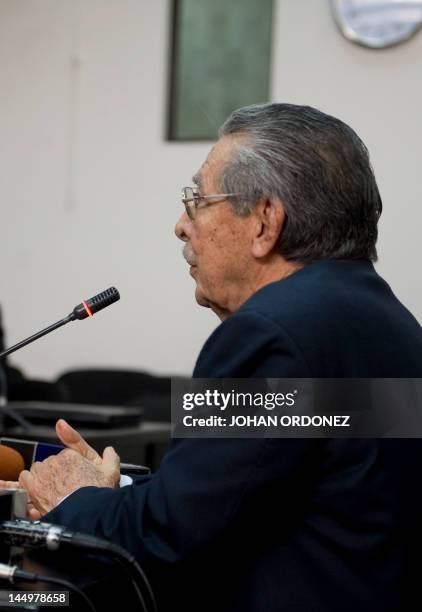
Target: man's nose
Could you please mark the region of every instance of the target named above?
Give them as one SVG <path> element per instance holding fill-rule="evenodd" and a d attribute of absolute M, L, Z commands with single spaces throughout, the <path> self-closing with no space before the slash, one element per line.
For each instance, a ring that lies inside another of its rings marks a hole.
<path fill-rule="evenodd" d="M 191 228 L 192 223 L 185 211 L 180 217 L 177 222 L 175 228 L 175 233 L 178 238 L 186 243 L 188 241 L 190 236 Z"/>

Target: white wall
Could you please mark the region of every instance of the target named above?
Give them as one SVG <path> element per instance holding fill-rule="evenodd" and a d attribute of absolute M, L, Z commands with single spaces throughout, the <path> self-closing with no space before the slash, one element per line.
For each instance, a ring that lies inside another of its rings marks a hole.
<path fill-rule="evenodd" d="M 379 257 L 378 270 L 392 286 L 398 296 L 422 323 L 422 293 L 420 267 L 421 263 L 420 238 L 422 227 L 422 154 L 422 31 L 407 43 L 385 50 L 369 50 L 346 41 L 334 25 L 327 1 L 279 0 L 275 27 L 276 36 L 273 72 L 273 99 L 313 105 L 346 121 L 358 132 L 368 146 L 384 205 L 380 226 L 378 249 Z"/>
<path fill-rule="evenodd" d="M 166 96 L 170 1 L 166 0 L 0 0 L 0 254 L 2 265 L 0 292 L 9 345 L 68 313 L 77 302 L 115 283 L 122 293 L 121 302 L 89 321 L 74 323 L 16 354 L 13 361 L 32 376 L 52 377 L 67 368 L 91 365 L 117 365 L 163 372 L 189 373 L 202 343 L 217 323 L 210 311 L 195 306 L 193 286 L 172 228 L 180 212 L 179 191 L 200 165 L 210 145 L 165 143 L 163 138 Z M 419 287 L 419 231 L 422 225 L 420 163 L 422 88 L 422 35 L 395 49 L 379 52 L 365 50 L 344 41 L 336 29 L 326 2 L 303 0 L 276 0 L 272 99 L 311 104 L 343 118 L 355 128 L 369 145 L 385 206 L 381 226 L 379 269 L 413 312 L 422 320 L 422 293 Z"/>

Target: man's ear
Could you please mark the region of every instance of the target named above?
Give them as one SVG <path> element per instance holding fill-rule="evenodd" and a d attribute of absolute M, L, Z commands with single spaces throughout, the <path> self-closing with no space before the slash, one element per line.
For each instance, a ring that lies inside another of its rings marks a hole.
<path fill-rule="evenodd" d="M 258 202 L 252 212 L 255 218 L 253 239 L 252 246 L 252 253 L 254 257 L 259 258 L 265 257 L 271 253 L 275 246 L 283 229 L 286 218 L 285 212 L 281 200 L 274 198 L 269 199 L 263 199 Z"/>

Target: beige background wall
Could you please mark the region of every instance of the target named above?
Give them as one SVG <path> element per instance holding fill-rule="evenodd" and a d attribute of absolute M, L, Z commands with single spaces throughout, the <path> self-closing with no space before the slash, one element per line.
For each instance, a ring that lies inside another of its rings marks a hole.
<path fill-rule="evenodd" d="M 218 322 L 210 311 L 195 306 L 193 286 L 172 228 L 180 212 L 179 193 L 205 157 L 210 143 L 180 144 L 163 142 L 168 62 L 169 0 L 0 0 L 0 220 L 1 295 L 9 345 L 65 315 L 77 302 L 113 284 L 121 290 L 122 302 L 90 321 L 73 324 L 15 355 L 14 361 L 31 375 L 51 377 L 68 368 L 89 365 L 117 365 L 163 372 L 189 373 L 202 343 Z M 422 318 L 422 292 L 420 288 L 420 231 L 422 227 L 422 182 L 421 177 L 422 33 L 408 43 L 391 50 L 374 52 L 349 44 L 338 33 L 325 0 L 276 0 L 271 99 L 311 104 L 341 117 L 357 130 L 369 146 L 385 206 L 380 229 L 378 268 L 421 322 Z"/>

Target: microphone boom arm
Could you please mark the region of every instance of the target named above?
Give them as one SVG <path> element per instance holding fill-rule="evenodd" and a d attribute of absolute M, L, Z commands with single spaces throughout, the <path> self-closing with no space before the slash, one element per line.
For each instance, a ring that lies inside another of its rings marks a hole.
<path fill-rule="evenodd" d="M 38 339 L 73 320 L 73 312 L 71 314 L 57 322 L 21 341 L 11 347 L 0 353 L 0 358 L 3 358 Z"/>

